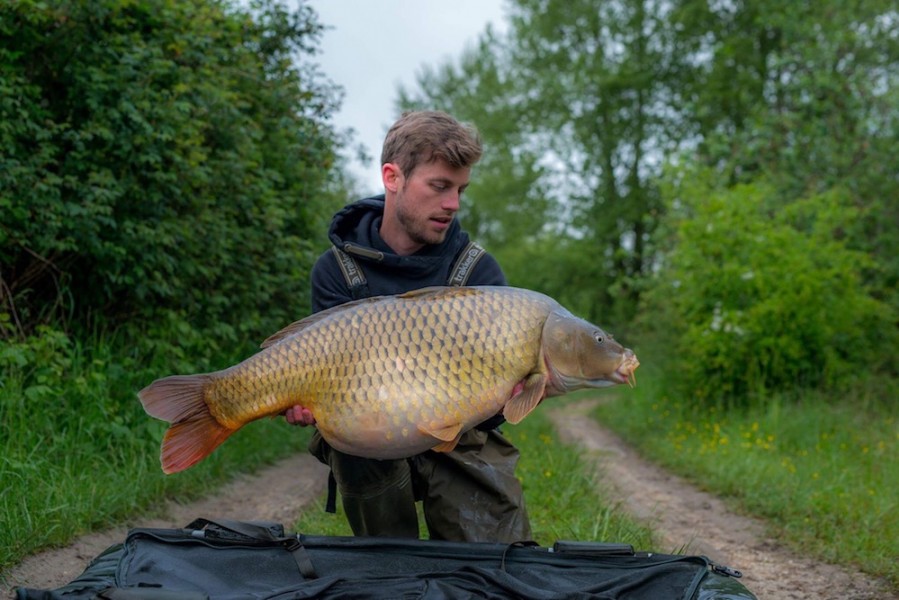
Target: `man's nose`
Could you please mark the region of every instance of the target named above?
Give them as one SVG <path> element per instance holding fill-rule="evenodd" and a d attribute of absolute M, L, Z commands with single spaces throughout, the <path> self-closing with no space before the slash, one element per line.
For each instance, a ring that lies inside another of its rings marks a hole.
<path fill-rule="evenodd" d="M 461 202 L 461 193 L 457 190 L 452 190 L 447 192 L 442 199 L 441 208 L 446 211 L 456 212 L 459 210 Z"/>

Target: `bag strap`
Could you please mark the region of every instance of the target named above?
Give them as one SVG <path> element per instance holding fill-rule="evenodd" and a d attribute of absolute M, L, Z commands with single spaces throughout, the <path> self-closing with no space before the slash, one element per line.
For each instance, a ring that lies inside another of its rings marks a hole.
<path fill-rule="evenodd" d="M 280 545 L 290 552 L 302 576 L 307 579 L 317 579 L 317 574 L 308 553 L 298 537 L 283 535 L 283 528 L 278 524 L 281 535 L 276 535 L 272 528 L 259 524 L 220 518 L 215 520 L 199 518 L 189 524 L 187 529 L 191 531 L 192 537 L 213 539 L 232 542 L 245 543 L 247 539 L 258 542 Z"/>

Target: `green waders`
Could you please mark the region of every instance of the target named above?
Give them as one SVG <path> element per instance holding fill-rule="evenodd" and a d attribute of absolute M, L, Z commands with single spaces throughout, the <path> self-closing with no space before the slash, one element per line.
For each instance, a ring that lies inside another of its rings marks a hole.
<path fill-rule="evenodd" d="M 470 430 L 463 435 L 457 448 L 448 453 L 426 452 L 409 459 L 391 460 L 366 459 L 348 455 L 332 449 L 316 431 L 310 444 L 310 452 L 331 468 L 341 496 L 344 511 L 355 535 L 363 536 L 418 537 L 419 530 L 415 501 L 421 499 L 430 539 L 481 542 L 510 542 L 531 540 L 531 532 L 520 483 L 514 473 L 519 457 L 518 450 L 497 431 Z"/>

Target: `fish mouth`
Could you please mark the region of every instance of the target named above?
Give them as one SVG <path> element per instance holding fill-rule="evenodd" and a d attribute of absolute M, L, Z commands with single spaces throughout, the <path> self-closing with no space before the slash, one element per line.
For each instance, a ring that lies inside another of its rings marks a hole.
<path fill-rule="evenodd" d="M 640 363 L 634 354 L 631 352 L 625 356 L 622 362 L 611 376 L 614 380 L 621 384 L 627 383 L 632 388 L 636 387 L 636 381 L 635 370 L 639 367 Z"/>

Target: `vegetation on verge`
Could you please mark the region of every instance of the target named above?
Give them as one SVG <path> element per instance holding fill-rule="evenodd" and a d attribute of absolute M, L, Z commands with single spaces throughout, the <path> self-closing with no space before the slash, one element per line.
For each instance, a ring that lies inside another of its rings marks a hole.
<path fill-rule="evenodd" d="M 899 566 L 895 561 L 899 538 L 899 461 L 899 420 L 893 407 L 879 399 L 885 390 L 851 390 L 854 402 L 836 401 L 819 392 L 770 393 L 748 406 L 698 403 L 688 394 L 672 392 L 662 369 L 646 365 L 635 393 L 600 407 L 595 415 L 600 421 L 617 429 L 646 456 L 715 493 L 735 500 L 744 511 L 767 518 L 777 538 L 791 545 L 798 553 L 816 556 L 826 561 L 851 565 L 886 578 L 899 587 Z M 899 390 L 890 390 L 892 398 Z"/>
<path fill-rule="evenodd" d="M 157 376 L 168 362 L 139 355 L 131 358 L 118 354 L 122 349 L 101 338 L 86 344 L 75 342 L 57 332 L 45 331 L 29 344 L 5 345 L 0 353 L 0 371 L 4 372 L 0 389 L 0 420 L 3 424 L 0 454 L 0 572 L 42 548 L 63 545 L 80 535 L 140 515 L 160 510 L 165 499 L 189 500 L 204 494 L 240 472 L 252 470 L 294 452 L 304 450 L 309 437 L 281 420 L 260 422 L 240 433 L 190 472 L 168 476 L 162 473 L 159 460 L 160 443 L 167 424 L 145 416 L 135 392 Z"/>

